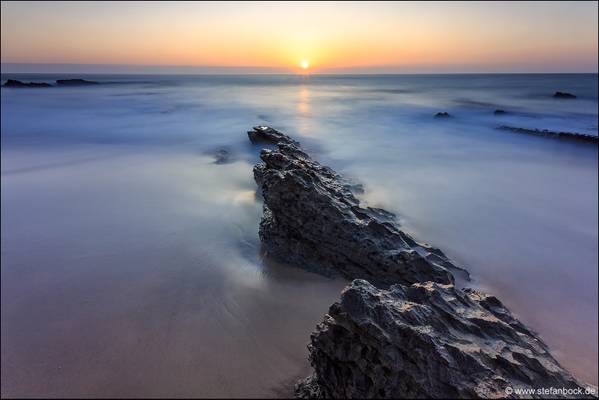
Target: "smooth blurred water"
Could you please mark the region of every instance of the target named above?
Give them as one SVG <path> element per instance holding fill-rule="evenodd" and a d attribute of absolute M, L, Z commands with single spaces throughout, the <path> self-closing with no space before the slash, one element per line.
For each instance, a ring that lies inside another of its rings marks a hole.
<path fill-rule="evenodd" d="M 294 380 L 308 373 L 306 344 L 310 333 L 344 285 L 288 266 L 264 264 L 259 256 L 258 223 L 262 212 L 251 173 L 259 148 L 248 143 L 245 131 L 255 124 L 269 124 L 297 138 L 318 160 L 361 181 L 366 187 L 363 201 L 399 213 L 405 231 L 440 248 L 471 271 L 475 285 L 495 294 L 547 341 L 560 361 L 583 379 L 597 384 L 597 146 L 500 131 L 498 125 L 570 131 L 597 135 L 597 75 L 249 76 L 105 76 L 84 76 L 104 83 L 98 86 L 38 89 L 1 89 L 1 173 L 2 395 L 175 396 L 278 396 L 288 394 Z M 1 77 L 50 82 L 61 75 L 6 75 Z M 213 153 L 226 148 L 232 162 L 216 165 Z M 550 97 L 557 90 L 577 94 L 576 100 L 560 100 Z M 433 119 L 437 111 L 449 111 L 450 119 Z M 506 109 L 507 115 L 494 116 L 494 109 Z"/>

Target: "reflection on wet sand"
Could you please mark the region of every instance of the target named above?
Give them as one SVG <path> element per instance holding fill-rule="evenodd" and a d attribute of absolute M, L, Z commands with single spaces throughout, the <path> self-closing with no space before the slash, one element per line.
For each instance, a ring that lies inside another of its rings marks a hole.
<path fill-rule="evenodd" d="M 210 157 L 181 153 L 176 155 L 159 153 L 148 156 L 129 155 L 108 161 L 101 159 L 71 168 L 53 168 L 3 177 L 2 212 L 2 396 L 84 396 L 273 397 L 292 394 L 287 382 L 308 374 L 306 343 L 310 333 L 329 305 L 335 301 L 344 283 L 268 262 L 261 262 L 257 233 L 261 205 L 255 200 L 255 187 L 251 179 L 251 165 L 243 162 L 215 166 Z M 106 180 L 97 178 L 108 172 L 119 178 Z M 79 208 L 66 201 L 79 195 Z M 42 226 L 53 226 L 50 235 Z"/>

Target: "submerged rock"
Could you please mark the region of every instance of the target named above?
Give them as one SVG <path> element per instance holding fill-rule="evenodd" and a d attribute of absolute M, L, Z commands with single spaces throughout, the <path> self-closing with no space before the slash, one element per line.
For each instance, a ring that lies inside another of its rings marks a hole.
<path fill-rule="evenodd" d="M 247 133 L 251 141 L 277 144 L 277 150 L 262 149 L 260 156 L 263 161 L 254 167 L 254 179 L 261 188 L 264 202 L 259 234 L 267 254 L 277 260 L 299 266 L 328 276 L 339 275 L 349 279 L 362 278 L 384 287 L 395 283 L 412 283 L 426 281 L 453 283 L 454 279 L 448 269 L 461 271 L 467 279 L 467 272 L 455 266 L 440 250 L 418 242 L 399 228 L 392 213 L 384 210 L 362 206 L 353 193 L 354 185 L 331 169 L 311 159 L 300 147 L 298 143 L 282 133 L 267 127 L 259 127 Z"/>
<path fill-rule="evenodd" d="M 450 114 L 447 112 L 439 112 L 435 114 L 435 118 L 446 118 L 450 117 Z"/>
<path fill-rule="evenodd" d="M 599 142 L 599 137 L 594 135 L 584 134 L 572 132 L 564 132 L 545 130 L 525 128 L 514 127 L 502 125 L 496 129 L 511 131 L 511 132 L 520 133 L 553 138 L 570 140 L 588 143 L 597 145 Z"/>
<path fill-rule="evenodd" d="M 388 290 L 378 289 L 364 280 L 354 280 L 342 293 L 340 302 L 333 304 L 323 321 L 311 335 L 310 358 L 315 374 L 296 385 L 296 396 L 303 398 L 479 398 L 520 397 L 512 389 L 566 388 L 584 394 L 584 389 L 549 353 L 547 347 L 538 336 L 514 317 L 497 298 L 471 289 L 459 290 L 454 286 L 428 282 L 409 285 L 394 285 Z M 538 395 L 524 397 L 547 397 Z"/>
<path fill-rule="evenodd" d="M 63 79 L 61 80 L 56 80 L 56 84 L 59 86 L 76 86 L 91 85 L 95 85 L 99 84 L 99 82 L 86 80 L 82 79 Z"/>
<path fill-rule="evenodd" d="M 554 98 L 569 99 L 575 99 L 576 97 L 576 96 L 570 93 L 564 92 L 556 91 L 553 95 Z"/>
<path fill-rule="evenodd" d="M 217 149 L 213 154 L 213 155 L 215 159 L 214 163 L 217 164 L 227 164 L 233 162 L 232 156 L 230 152 L 228 150 L 224 149 Z"/>
<path fill-rule="evenodd" d="M 51 87 L 52 85 L 42 82 L 43 83 L 31 82 L 24 82 L 17 80 L 9 79 L 4 83 L 3 87 L 16 88 L 40 88 Z"/>

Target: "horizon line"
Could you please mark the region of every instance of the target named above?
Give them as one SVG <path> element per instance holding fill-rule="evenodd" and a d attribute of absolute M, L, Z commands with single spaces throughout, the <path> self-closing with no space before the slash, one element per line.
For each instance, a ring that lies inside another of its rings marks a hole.
<path fill-rule="evenodd" d="M 5 74 L 45 74 L 57 73 L 66 74 L 92 74 L 115 75 L 119 74 L 146 75 L 261 75 L 365 75 L 442 75 L 465 74 L 598 74 L 599 70 L 569 70 L 545 71 L 522 68 L 523 69 L 487 70 L 471 66 L 460 70 L 449 65 L 439 66 L 439 70 L 432 66 L 417 65 L 409 66 L 375 66 L 361 67 L 357 66 L 343 67 L 314 68 L 313 72 L 305 72 L 292 68 L 268 66 L 223 66 L 201 65 L 131 64 L 81 63 L 34 63 L 0 62 L 0 73 Z M 93 70 L 107 68 L 107 71 Z"/>

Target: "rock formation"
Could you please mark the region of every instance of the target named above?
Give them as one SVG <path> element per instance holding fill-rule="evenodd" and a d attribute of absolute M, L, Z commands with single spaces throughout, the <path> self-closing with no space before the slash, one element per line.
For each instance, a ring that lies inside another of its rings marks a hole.
<path fill-rule="evenodd" d="M 326 274 L 339 274 L 353 281 L 342 293 L 340 302 L 333 304 L 312 335 L 309 347 L 313 374 L 296 385 L 296 396 L 302 398 L 459 398 L 546 397 L 547 393 L 533 392 L 538 389 L 556 388 L 569 391 L 570 397 L 584 397 L 586 389 L 558 364 L 539 337 L 513 316 L 498 299 L 475 290 L 456 288 L 451 271 L 467 273 L 451 263 L 440 250 L 417 242 L 398 227 L 393 214 L 381 209 L 362 207 L 354 194 L 355 186 L 334 171 L 311 159 L 293 139 L 269 127 L 257 127 L 247 133 L 252 142 L 274 144 L 276 149 L 262 149 L 260 162 L 254 168 L 254 176 L 263 193 L 264 209 L 259 234 L 267 253 L 276 259 Z M 519 394 L 520 389 L 530 391 L 523 395 Z"/>
<path fill-rule="evenodd" d="M 593 144 L 599 144 L 599 137 L 597 136 L 572 132 L 559 132 L 555 131 L 524 128 L 515 127 L 507 126 L 503 125 L 498 127 L 497 129 L 510 131 L 516 133 L 530 134 L 531 135 L 548 137 L 552 138 L 569 140 Z"/>
<path fill-rule="evenodd" d="M 24 82 L 17 80 L 9 79 L 4 83 L 3 87 L 16 88 L 40 88 L 51 87 L 51 85 L 47 83 L 28 82 Z"/>
<path fill-rule="evenodd" d="M 270 127 L 264 126 L 258 126 L 253 128 L 253 130 L 247 132 L 249 139 L 252 143 L 263 143 L 276 144 L 280 143 L 291 144 L 299 146 L 299 143 L 286 135 Z"/>
<path fill-rule="evenodd" d="M 453 286 L 429 282 L 410 285 L 394 285 L 388 290 L 378 289 L 364 280 L 354 280 L 342 293 L 340 302 L 333 304 L 322 322 L 311 336 L 310 360 L 315 372 L 312 376 L 296 385 L 296 396 L 303 398 L 489 398 L 520 397 L 515 391 L 520 389 L 563 388 L 584 395 L 584 389 L 549 353 L 547 347 L 536 335 L 514 317 L 498 299 L 471 289 L 459 290 Z M 546 397 L 535 394 L 526 397 Z"/>
<path fill-rule="evenodd" d="M 211 155 L 215 158 L 214 163 L 219 165 L 223 164 L 227 164 L 233 162 L 232 156 L 229 150 L 220 148 L 222 149 L 217 150 Z"/>
<path fill-rule="evenodd" d="M 252 142 L 277 143 L 277 150 L 263 149 L 260 155 L 262 162 L 254 166 L 254 178 L 261 188 L 264 200 L 263 213 L 259 234 L 265 250 L 270 257 L 327 275 L 341 275 L 349 279 L 362 278 L 382 286 L 400 282 L 408 284 L 425 281 L 433 281 L 441 283 L 453 283 L 454 279 L 448 269 L 458 270 L 465 274 L 464 270 L 455 266 L 440 250 L 418 242 L 399 229 L 393 214 L 384 210 L 362 206 L 353 193 L 355 186 L 334 171 L 311 159 L 300 147 L 298 143 L 280 132 L 268 127 L 258 127 L 247 133 Z"/>
<path fill-rule="evenodd" d="M 82 79 L 62 79 L 60 80 L 56 80 L 56 84 L 59 86 L 78 86 L 91 85 L 95 85 L 99 84 L 99 82 L 86 80 Z"/>
<path fill-rule="evenodd" d="M 40 88 L 55 87 L 48 83 L 43 82 L 39 83 L 35 82 L 23 82 L 18 80 L 8 79 L 2 87 L 19 88 Z M 56 86 L 77 86 L 96 85 L 100 83 L 98 82 L 81 79 L 60 79 L 56 81 Z"/>
<path fill-rule="evenodd" d="M 575 99 L 576 97 L 576 96 L 570 93 L 564 92 L 556 91 L 553 95 L 554 98 L 569 99 Z"/>

